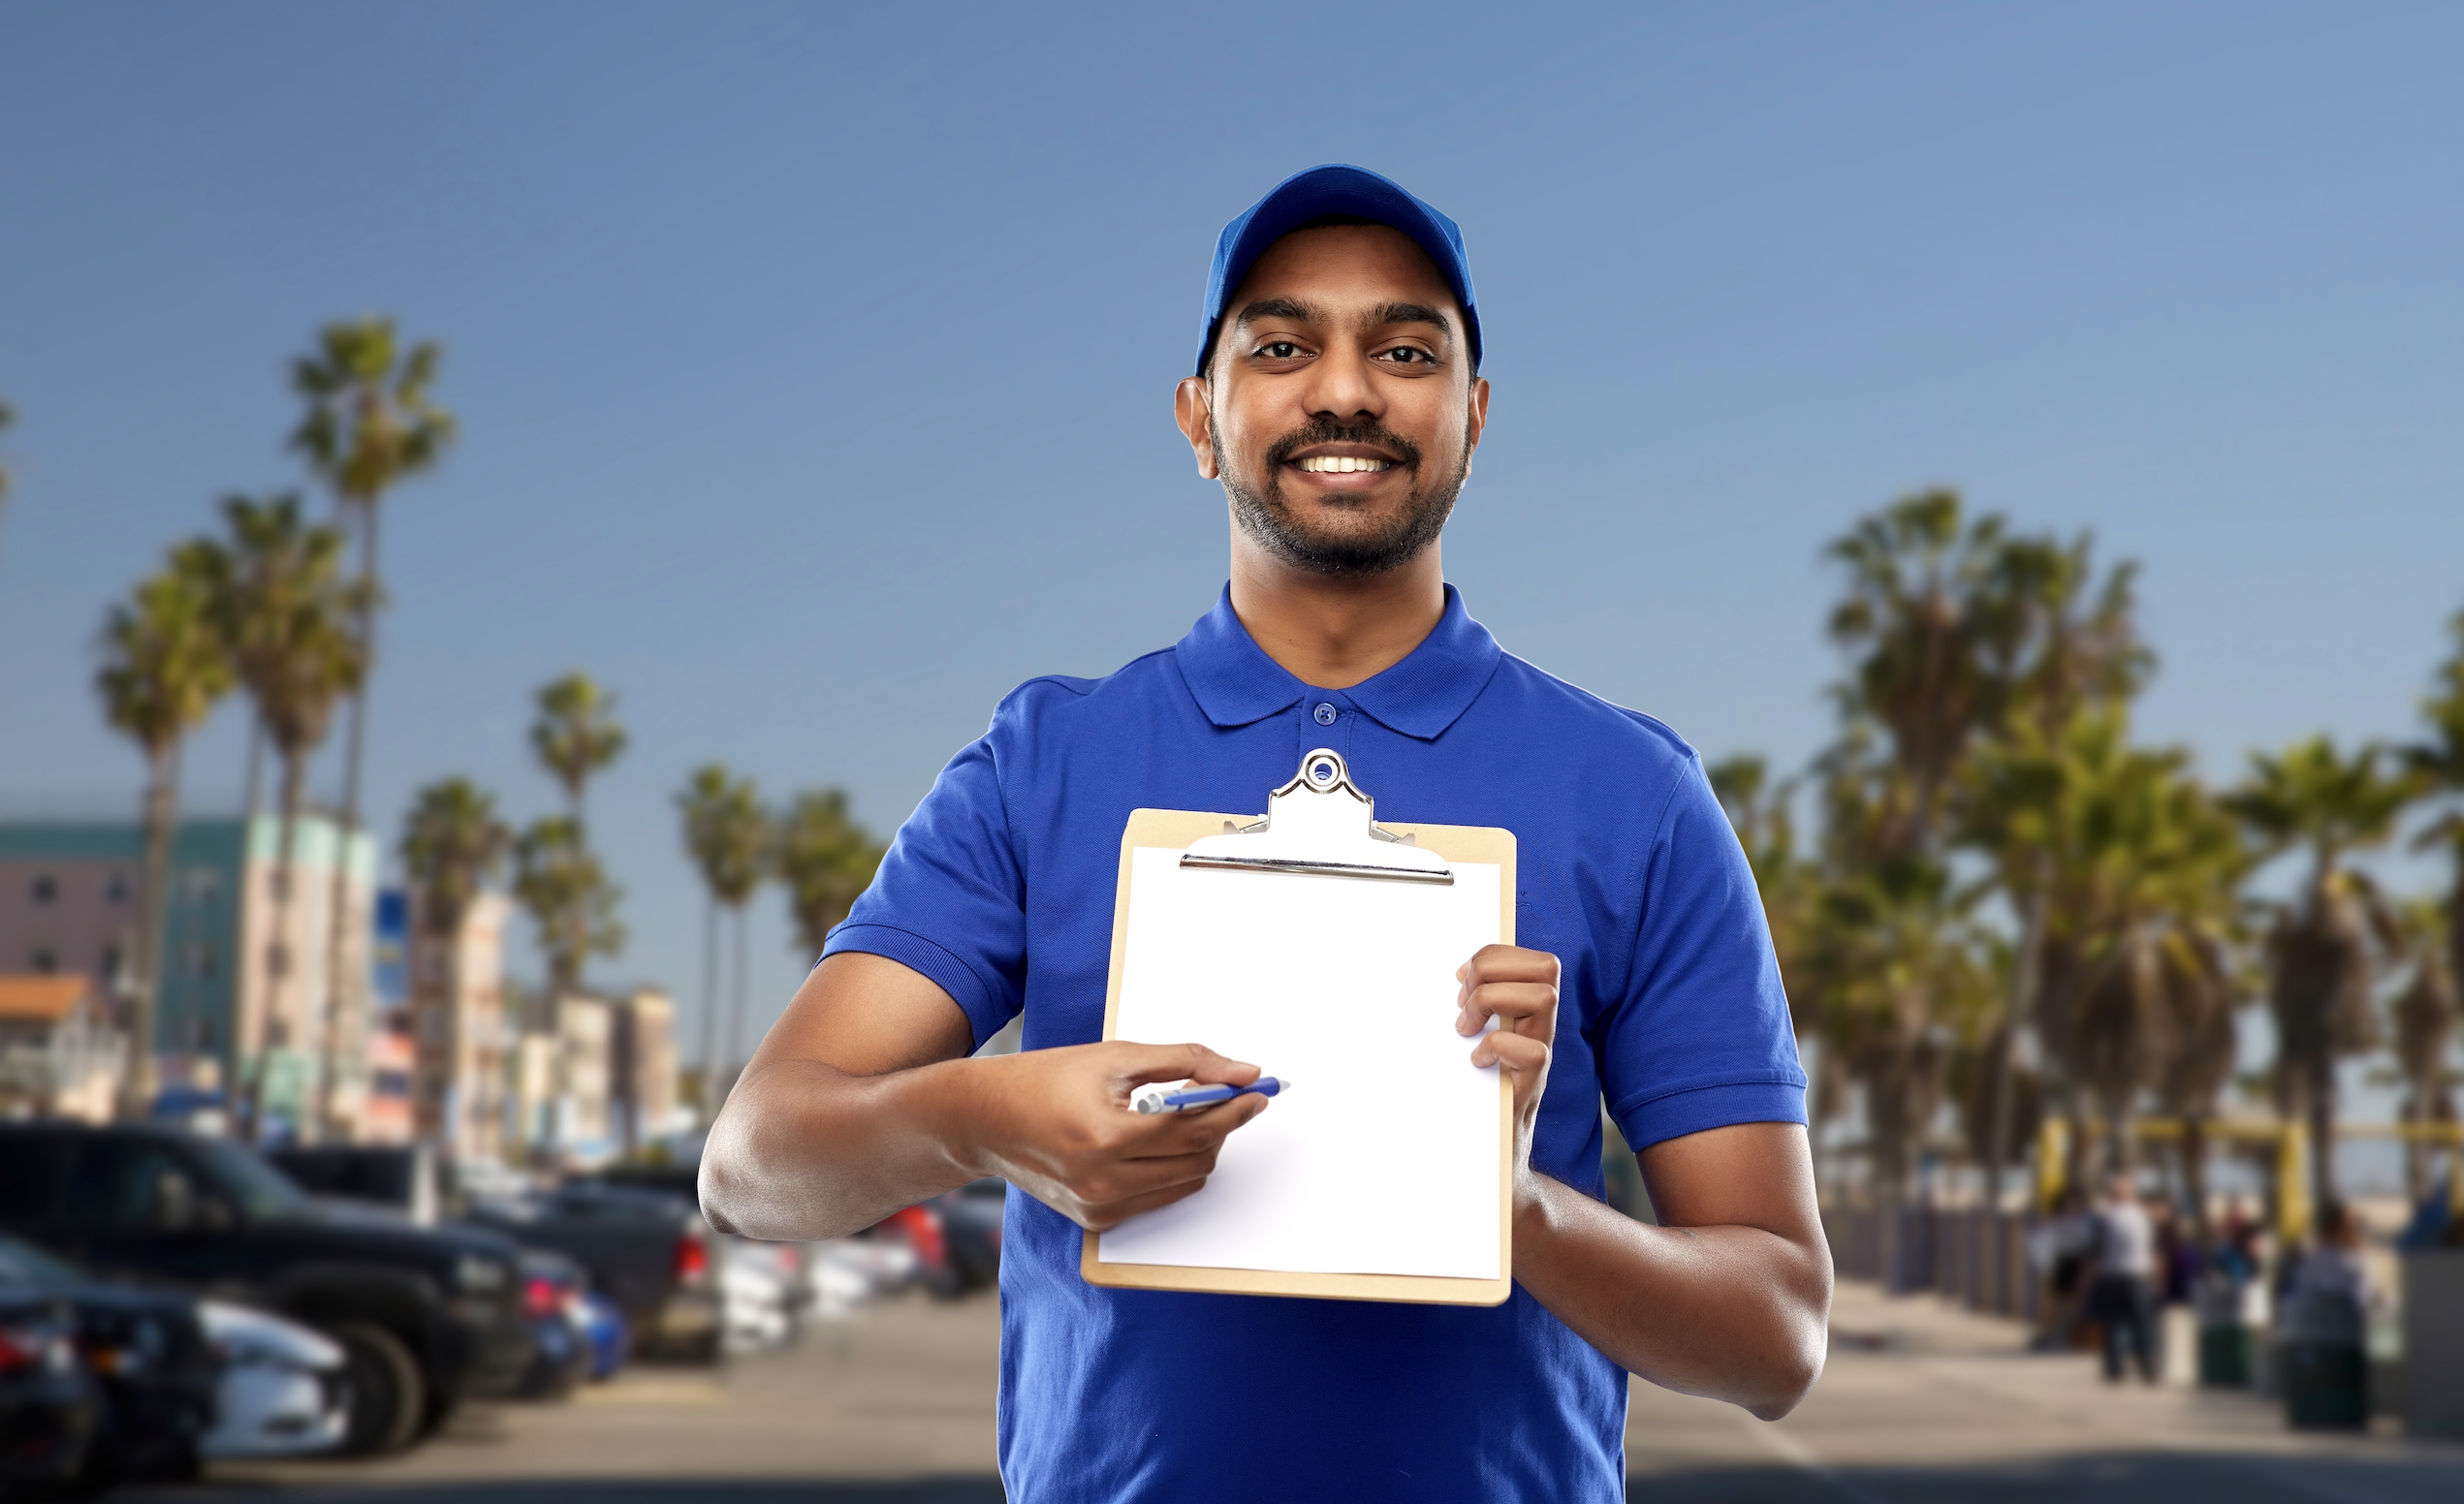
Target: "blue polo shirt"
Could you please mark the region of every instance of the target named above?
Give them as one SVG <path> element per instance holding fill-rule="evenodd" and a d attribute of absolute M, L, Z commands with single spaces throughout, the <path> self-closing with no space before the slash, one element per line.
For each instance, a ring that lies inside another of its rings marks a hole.
<path fill-rule="evenodd" d="M 1001 702 L 985 736 L 959 753 L 899 833 L 874 882 L 825 948 L 885 955 L 932 978 L 964 1010 L 979 1045 L 1024 1009 L 1027 1050 L 1101 1039 L 1121 832 L 1135 807 L 1257 811 L 1313 746 L 1337 749 L 1384 820 L 1505 827 L 1518 836 L 1516 940 L 1561 958 L 1562 1007 L 1532 1162 L 1585 1194 L 1601 1194 L 1602 1101 L 1632 1146 L 1751 1120 L 1803 1122 L 1804 1081 L 1755 884 L 1694 752 L 1659 721 L 1605 703 L 1505 653 L 1449 585 L 1441 622 L 1404 661 L 1347 691 L 1308 687 L 1261 651 L 1223 597 L 1182 642 L 1101 678 L 1032 679 Z M 1045 1205 L 1014 1195 L 1004 1225 L 999 1455 L 1009 1496 L 1025 1503 L 1173 1498 L 1561 1500 L 1623 1498 L 1626 1375 L 1521 1289 L 1495 1309 L 1105 1290 L 1081 1280 L 1079 1229 Z"/>

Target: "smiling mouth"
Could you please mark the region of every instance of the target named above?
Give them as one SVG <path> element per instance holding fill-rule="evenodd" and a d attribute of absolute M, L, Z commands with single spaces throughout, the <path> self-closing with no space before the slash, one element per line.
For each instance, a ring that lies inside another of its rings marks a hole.
<path fill-rule="evenodd" d="M 1388 459 L 1334 455 L 1318 455 L 1300 458 L 1292 462 L 1296 468 L 1308 473 L 1336 473 L 1379 472 L 1393 467 L 1396 462 Z"/>

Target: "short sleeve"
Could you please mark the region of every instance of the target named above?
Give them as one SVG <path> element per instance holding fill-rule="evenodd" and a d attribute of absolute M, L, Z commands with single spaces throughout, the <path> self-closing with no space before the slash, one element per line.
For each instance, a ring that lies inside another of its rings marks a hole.
<path fill-rule="evenodd" d="M 896 836 L 871 885 L 826 940 L 823 956 L 849 951 L 878 955 L 902 963 L 939 985 L 964 1012 L 979 1047 L 1023 1009 L 1027 949 L 1024 878 L 1007 819 L 994 737 L 989 735 L 954 757 Z"/>
<path fill-rule="evenodd" d="M 1690 756 L 1644 860 L 1641 914 L 1627 987 L 1602 1036 L 1600 1072 L 1607 1108 L 1628 1144 L 1636 1148 L 1706 1129 L 1758 1121 L 1805 1122 L 1805 1077 L 1797 1055 L 1787 1003 L 1753 874 L 1696 758 Z"/>

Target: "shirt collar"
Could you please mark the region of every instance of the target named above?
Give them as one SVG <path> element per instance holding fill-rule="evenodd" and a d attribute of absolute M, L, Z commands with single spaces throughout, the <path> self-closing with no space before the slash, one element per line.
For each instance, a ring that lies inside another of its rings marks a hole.
<path fill-rule="evenodd" d="M 1445 607 L 1436 627 L 1404 660 L 1343 693 L 1359 708 L 1392 730 L 1425 740 L 1437 737 L 1468 708 L 1489 682 L 1504 654 L 1491 634 L 1468 613 L 1454 585 L 1445 585 Z M 1310 689 L 1257 646 L 1231 607 L 1228 584 L 1214 607 L 1174 649 L 1184 677 L 1209 721 L 1223 729 L 1246 725 L 1281 711 L 1306 697 Z"/>

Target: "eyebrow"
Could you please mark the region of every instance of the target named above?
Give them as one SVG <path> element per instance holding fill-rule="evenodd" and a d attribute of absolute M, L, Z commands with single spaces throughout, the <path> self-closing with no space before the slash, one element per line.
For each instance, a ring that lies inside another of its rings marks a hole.
<path fill-rule="evenodd" d="M 1380 325 L 1412 323 L 1431 325 L 1449 335 L 1453 332 L 1452 324 L 1443 313 L 1431 306 L 1407 302 L 1397 302 L 1384 305 L 1377 312 L 1374 322 Z"/>
<path fill-rule="evenodd" d="M 1261 320 L 1278 318 L 1321 325 L 1334 322 L 1325 311 L 1290 298 L 1278 297 L 1258 300 L 1245 306 L 1235 320 L 1236 326 L 1243 327 Z M 1411 302 L 1391 302 L 1376 309 L 1366 324 L 1371 327 L 1398 324 L 1420 324 L 1432 326 L 1451 337 L 1454 326 L 1445 314 L 1432 306 Z"/>
<path fill-rule="evenodd" d="M 1279 318 L 1315 324 L 1330 322 L 1321 310 L 1290 298 L 1277 297 L 1252 302 L 1242 309 L 1236 321 L 1242 327 L 1260 320 Z"/>

